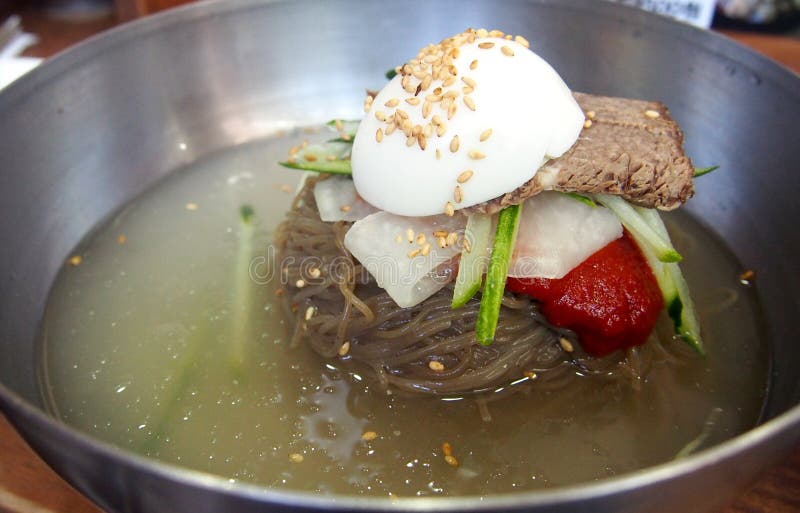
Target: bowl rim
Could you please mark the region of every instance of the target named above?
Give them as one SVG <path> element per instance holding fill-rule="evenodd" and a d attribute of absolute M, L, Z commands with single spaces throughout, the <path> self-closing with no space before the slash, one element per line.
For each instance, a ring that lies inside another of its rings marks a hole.
<path fill-rule="evenodd" d="M 458 510 L 485 511 L 500 509 L 510 510 L 580 501 L 613 495 L 677 478 L 721 463 L 744 451 L 751 450 L 782 434 L 800 440 L 800 404 L 737 436 L 687 457 L 596 481 L 560 486 L 550 489 L 478 496 L 438 497 L 364 497 L 352 495 L 320 496 L 312 492 L 281 490 L 241 481 L 232 482 L 224 477 L 149 458 L 91 436 L 61 421 L 30 403 L 0 381 L 0 404 L 13 424 L 20 418 L 40 426 L 79 448 L 83 452 L 96 453 L 142 472 L 183 485 L 236 496 L 258 502 L 334 511 L 344 509 L 363 511 L 380 509 L 389 511 Z M 208 0 L 179 7 L 118 26 L 88 39 L 55 55 L 20 79 L 7 86 L 0 94 L 0 111 L 45 83 L 54 80 L 77 65 L 111 48 L 150 33 L 164 30 L 171 26 L 245 10 L 288 3 L 292 0 Z M 800 76 L 771 59 L 720 34 L 710 32 L 628 6 L 591 0 L 523 0 L 527 3 L 582 12 L 596 16 L 635 19 L 641 29 L 666 33 L 675 38 L 690 41 L 708 51 L 756 70 L 760 76 L 800 98 Z"/>

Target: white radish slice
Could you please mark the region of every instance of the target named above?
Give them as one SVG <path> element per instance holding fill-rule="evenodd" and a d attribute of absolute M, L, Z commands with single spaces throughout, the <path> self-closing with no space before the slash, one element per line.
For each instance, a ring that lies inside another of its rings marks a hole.
<path fill-rule="evenodd" d="M 519 278 L 537 277 L 542 278 L 561 278 L 594 253 L 622 235 L 622 226 L 615 214 L 608 209 L 599 206 L 593 207 L 566 195 L 556 192 L 543 192 L 526 200 L 524 206 L 508 275 Z"/>
<path fill-rule="evenodd" d="M 378 285 L 385 290 L 400 307 L 405 308 L 419 304 L 442 288 L 453 279 L 453 274 L 461 249 L 459 244 L 448 245 L 442 249 L 434 232 L 458 233 L 460 238 L 466 225 L 466 218 L 462 216 L 452 216 L 404 217 L 381 211 L 370 215 L 356 222 L 347 233 L 344 240 L 344 245 L 375 279 Z"/>
<path fill-rule="evenodd" d="M 333 176 L 316 184 L 314 188 L 314 195 L 320 215 L 322 221 L 328 222 L 343 221 L 357 221 L 379 210 L 369 204 L 358 195 L 352 181 L 349 177 Z"/>

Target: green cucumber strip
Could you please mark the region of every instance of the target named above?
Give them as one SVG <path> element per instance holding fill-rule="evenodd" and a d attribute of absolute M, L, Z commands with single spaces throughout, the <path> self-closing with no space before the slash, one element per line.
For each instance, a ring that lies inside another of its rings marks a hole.
<path fill-rule="evenodd" d="M 593 200 L 587 196 L 572 192 L 565 192 L 561 194 L 563 194 L 590 207 L 594 208 L 597 207 L 597 203 Z"/>
<path fill-rule="evenodd" d="M 393 68 L 385 72 L 385 77 L 389 80 L 393 79 L 398 73 L 396 69 L 394 68 Z"/>
<path fill-rule="evenodd" d="M 352 172 L 350 160 L 338 160 L 330 161 L 324 160 L 311 162 L 303 160 L 299 160 L 294 162 L 285 161 L 283 162 L 279 162 L 279 164 L 287 168 L 324 173 L 351 175 Z"/>
<path fill-rule="evenodd" d="M 719 168 L 718 164 L 717 166 L 713 166 L 702 168 L 696 168 L 695 167 L 693 176 L 696 178 L 702 176 L 711 172 Z"/>
<path fill-rule="evenodd" d="M 492 217 L 474 214 L 468 217 L 464 237 L 469 241 L 471 250 L 462 252 L 460 259 L 451 307 L 455 309 L 464 306 L 477 292 L 480 288 L 490 254 L 489 250 L 491 241 Z"/>
<path fill-rule="evenodd" d="M 334 119 L 327 122 L 326 125 L 331 129 L 339 133 L 342 140 L 352 143 L 352 140 L 355 136 L 361 120 L 354 120 Z M 342 130 L 338 130 L 337 125 L 337 120 L 342 126 Z"/>
<path fill-rule="evenodd" d="M 348 142 L 334 142 L 330 141 L 322 144 L 316 144 L 310 145 L 298 151 L 292 160 L 280 162 L 281 165 L 289 168 L 327 173 L 340 174 L 352 174 L 349 156 L 352 148 L 352 144 Z"/>
<path fill-rule="evenodd" d="M 688 285 L 677 263 L 664 263 L 661 272 L 669 282 L 668 289 L 670 300 L 668 300 L 665 292 L 665 302 L 669 314 L 674 323 L 676 335 L 678 335 L 701 355 L 705 354 L 700 331 L 700 326 L 689 290 Z M 639 207 L 633 207 L 651 228 L 662 237 L 669 241 L 669 234 L 660 216 L 656 210 Z M 656 275 L 660 288 L 662 283 L 658 275 Z"/>
<path fill-rule="evenodd" d="M 483 345 L 490 345 L 494 339 L 505 286 L 510 259 L 517 233 L 522 205 L 515 205 L 506 208 L 499 213 L 497 226 L 483 292 L 480 303 L 478 316 L 476 324 L 476 337 L 478 342 Z"/>
<path fill-rule="evenodd" d="M 647 245 L 652 249 L 659 261 L 664 262 L 678 262 L 682 260 L 682 256 L 678 252 L 671 244 L 668 239 L 658 233 L 645 221 L 637 210 L 625 200 L 618 196 L 603 194 L 595 194 L 594 199 L 608 208 L 616 214 L 620 221 L 642 245 Z"/>

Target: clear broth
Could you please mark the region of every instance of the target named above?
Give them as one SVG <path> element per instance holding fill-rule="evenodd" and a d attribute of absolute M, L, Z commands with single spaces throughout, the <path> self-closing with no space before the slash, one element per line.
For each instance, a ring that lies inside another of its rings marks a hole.
<path fill-rule="evenodd" d="M 299 175 L 273 165 L 301 138 L 325 138 L 300 132 L 221 152 L 175 173 L 96 229 L 73 253 L 82 257 L 79 265 L 66 264 L 54 286 L 44 320 L 41 340 L 43 393 L 53 413 L 67 423 L 98 438 L 157 459 L 236 480 L 291 490 L 387 496 L 481 495 L 556 486 L 596 480 L 669 461 L 704 433 L 698 450 L 732 437 L 756 425 L 766 393 L 769 345 L 760 330 L 758 308 L 751 290 L 738 282 L 742 267 L 713 234 L 686 214 L 670 214 L 676 244 L 685 257 L 683 267 L 699 309 L 709 355 L 653 367 L 639 389 L 603 386 L 585 377 L 565 392 L 517 394 L 489 403 L 491 422 L 482 421 L 475 401 L 388 396 L 360 376 L 338 371 L 335 361 L 325 361 L 305 347 L 289 347 L 290 321 L 281 314 L 272 274 L 272 231 L 288 209 Z M 254 206 L 255 223 L 248 248 L 241 245 L 239 210 L 244 203 Z M 449 442 L 460 465 L 453 467 L 443 460 L 442 443 Z M 378 435 L 373 441 L 361 438 L 368 430 Z"/>

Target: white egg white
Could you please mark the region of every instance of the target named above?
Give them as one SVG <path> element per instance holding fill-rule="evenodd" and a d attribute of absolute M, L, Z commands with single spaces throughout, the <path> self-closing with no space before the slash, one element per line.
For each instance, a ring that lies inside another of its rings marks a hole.
<path fill-rule="evenodd" d="M 354 182 L 360 196 L 379 209 L 402 216 L 426 216 L 443 213 L 449 201 L 456 210 L 493 199 L 517 188 L 530 180 L 543 163 L 562 154 L 574 144 L 583 126 L 584 115 L 565 83 L 548 63 L 521 44 L 500 38 L 486 37 L 463 45 L 454 63 L 458 77 L 451 86 L 443 87 L 441 80 L 434 80 L 428 89 L 417 93 L 418 105 L 411 105 L 405 100 L 416 96 L 402 88 L 400 74 L 392 79 L 376 96 L 356 135 L 351 158 Z M 438 137 L 434 128 L 423 150 L 419 144 L 407 145 L 407 137 L 400 129 L 386 135 L 387 124 L 377 118 L 392 115 L 398 108 L 403 110 L 414 125 L 426 126 L 436 114 L 445 122 L 447 131 Z M 423 102 L 439 86 L 443 95 L 450 90 L 457 91 L 456 111 L 451 120 L 437 101 L 427 117 L 423 117 Z M 473 172 L 469 180 L 460 184 L 461 199 L 455 193 L 458 177 L 468 170 Z M 464 90 L 471 82 L 476 87 L 468 94 L 475 108 L 471 109 L 465 102 Z M 458 137 L 458 150 L 450 151 L 454 136 Z M 481 43 L 494 43 L 491 48 L 480 48 Z M 393 108 L 393 98 L 400 102 Z M 413 85 L 421 81 L 412 77 Z"/>

